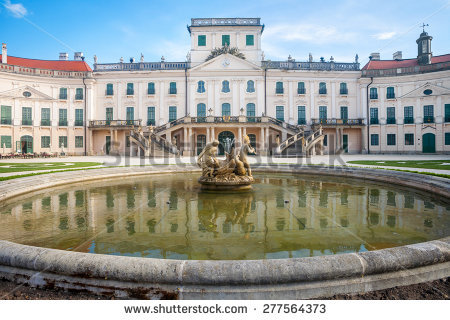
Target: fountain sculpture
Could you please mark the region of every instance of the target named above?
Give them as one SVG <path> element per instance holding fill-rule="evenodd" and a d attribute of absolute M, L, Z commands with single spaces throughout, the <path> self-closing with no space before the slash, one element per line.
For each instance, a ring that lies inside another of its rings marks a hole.
<path fill-rule="evenodd" d="M 238 152 L 235 152 L 235 147 L 228 143 L 229 149 L 224 152 L 226 156 L 225 160 L 220 160 L 216 158 L 217 149 L 219 145 L 219 141 L 215 140 L 207 144 L 198 157 L 197 163 L 200 168 L 202 168 L 202 175 L 198 180 L 204 190 L 231 190 L 229 191 L 246 190 L 251 189 L 251 185 L 254 181 L 251 171 L 247 156 L 248 153 L 255 153 L 255 151 L 250 145 L 250 140 L 248 136 L 245 136 L 243 143 Z"/>

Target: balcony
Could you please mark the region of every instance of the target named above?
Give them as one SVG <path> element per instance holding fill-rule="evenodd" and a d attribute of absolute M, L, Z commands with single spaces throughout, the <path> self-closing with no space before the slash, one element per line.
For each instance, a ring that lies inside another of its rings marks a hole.
<path fill-rule="evenodd" d="M 414 118 L 412 117 L 405 117 L 404 120 L 404 124 L 414 124 Z"/>
<path fill-rule="evenodd" d="M 370 118 L 370 124 L 378 125 L 379 123 L 379 119 L 377 118 Z"/>
<path fill-rule="evenodd" d="M 2 118 L 1 120 L 1 124 L 11 125 L 12 124 L 12 120 L 7 118 Z"/>
<path fill-rule="evenodd" d="M 79 94 L 75 95 L 75 100 L 83 100 L 83 95 L 82 94 Z"/>
<path fill-rule="evenodd" d="M 66 120 L 59 120 L 58 125 L 59 126 L 68 126 L 68 121 Z"/>
<path fill-rule="evenodd" d="M 43 126 L 50 126 L 51 124 L 51 123 L 50 119 L 43 119 L 42 118 L 41 123 L 40 125 Z"/>
<path fill-rule="evenodd" d="M 98 128 L 117 127 L 121 127 L 125 128 L 135 126 L 140 126 L 141 124 L 141 120 L 95 120 L 89 122 L 89 127 L 92 128 Z"/>
<path fill-rule="evenodd" d="M 364 119 L 319 119 L 315 118 L 317 119 L 311 119 L 312 121 L 312 125 L 334 126 L 340 125 L 355 126 L 363 126 L 364 124 Z"/>
<path fill-rule="evenodd" d="M 386 97 L 386 99 L 395 99 L 395 94 L 387 94 Z"/>
<path fill-rule="evenodd" d="M 386 123 L 389 124 L 396 124 L 396 119 L 394 118 L 387 118 Z"/>
<path fill-rule="evenodd" d="M 75 120 L 74 125 L 75 126 L 84 126 L 84 121 L 82 120 Z"/>
<path fill-rule="evenodd" d="M 434 117 L 432 116 L 425 116 L 423 122 L 424 123 L 434 123 L 435 121 L 434 122 Z"/>
<path fill-rule="evenodd" d="M 30 119 L 23 119 L 22 121 L 22 125 L 27 126 L 31 126 L 32 124 L 32 120 Z"/>

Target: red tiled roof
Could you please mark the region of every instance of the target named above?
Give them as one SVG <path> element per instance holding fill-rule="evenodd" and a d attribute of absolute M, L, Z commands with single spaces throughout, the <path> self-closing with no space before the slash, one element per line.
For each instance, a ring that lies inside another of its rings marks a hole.
<path fill-rule="evenodd" d="M 405 59 L 403 60 L 370 60 L 361 70 L 372 70 L 389 69 L 418 66 L 417 59 Z M 432 57 L 431 64 L 445 62 L 450 62 L 450 54 Z"/>
<path fill-rule="evenodd" d="M 11 56 L 7 56 L 7 64 L 31 68 L 46 69 L 51 70 L 70 71 L 91 72 L 92 70 L 86 62 L 82 61 L 76 61 L 54 60 L 42 60 L 22 58 Z M 0 63 L 1 61 L 1 54 L 0 56 Z"/>

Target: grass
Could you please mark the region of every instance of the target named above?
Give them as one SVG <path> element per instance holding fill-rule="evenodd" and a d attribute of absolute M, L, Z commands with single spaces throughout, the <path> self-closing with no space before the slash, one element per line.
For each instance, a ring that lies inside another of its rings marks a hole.
<path fill-rule="evenodd" d="M 41 162 L 37 163 L 0 163 L 0 173 L 20 172 L 31 171 L 63 169 L 85 168 L 87 167 L 99 166 L 103 163 L 95 162 Z"/>
<path fill-rule="evenodd" d="M 446 170 L 450 170 L 450 159 L 448 160 L 420 160 L 390 161 L 381 161 L 383 160 L 375 161 L 367 161 L 363 160 L 359 161 L 348 161 L 347 163 L 351 164 L 368 165 L 374 165 L 380 167 L 388 166 L 391 167 L 419 168 L 427 169 Z"/>

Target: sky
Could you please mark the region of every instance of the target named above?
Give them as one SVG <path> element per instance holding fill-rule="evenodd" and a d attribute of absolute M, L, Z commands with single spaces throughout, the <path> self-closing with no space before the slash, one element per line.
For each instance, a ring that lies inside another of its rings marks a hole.
<path fill-rule="evenodd" d="M 219 17 L 259 17 L 265 26 L 262 38 L 262 46 L 266 59 L 277 60 L 286 60 L 289 54 L 298 61 L 307 61 L 310 52 L 316 62 L 323 56 L 328 61 L 332 55 L 337 62 L 353 62 L 357 53 L 362 67 L 372 52 L 381 52 L 381 59 L 392 59 L 392 54 L 397 51 L 403 51 L 403 58 L 413 58 L 417 56 L 416 40 L 422 31 L 421 23 L 430 24 L 425 30 L 433 37 L 432 46 L 433 55 L 450 54 L 450 0 L 402 1 L 367 0 L 323 1 L 266 0 L 178 1 L 154 1 L 76 0 L 52 1 L 0 0 L 0 41 L 8 44 L 8 55 L 27 58 L 57 60 L 60 52 L 67 52 L 72 60 L 74 52 L 82 51 L 92 67 L 94 54 L 98 57 L 98 63 L 117 63 L 122 56 L 126 62 L 132 56 L 138 61 L 142 52 L 147 62 L 160 61 L 162 55 L 169 61 L 184 61 L 190 48 L 190 37 L 186 27 L 192 18 Z"/>

